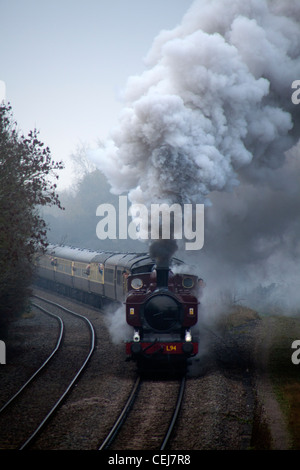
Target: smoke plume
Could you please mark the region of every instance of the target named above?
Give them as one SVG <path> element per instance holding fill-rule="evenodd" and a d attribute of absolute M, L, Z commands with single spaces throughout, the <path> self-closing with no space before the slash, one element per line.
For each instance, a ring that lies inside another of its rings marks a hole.
<path fill-rule="evenodd" d="M 171 259 L 177 249 L 177 244 L 175 240 L 162 239 L 160 240 L 153 241 L 150 247 L 149 253 L 152 258 L 156 261 L 157 266 L 162 267 L 169 267 Z"/>
<path fill-rule="evenodd" d="M 293 80 L 300 79 L 300 3 L 296 0 L 248 0 L 196 0 L 188 11 L 180 24 L 172 30 L 161 32 L 156 38 L 145 60 L 147 68 L 143 74 L 129 78 L 124 93 L 124 108 L 120 116 L 119 126 L 112 132 L 111 139 L 97 155 L 97 163 L 108 179 L 115 194 L 127 192 L 132 203 L 202 203 L 206 204 L 205 221 L 205 243 L 196 260 L 193 252 L 193 263 L 198 265 L 200 272 L 214 289 L 226 286 L 246 291 L 260 288 L 275 295 L 277 285 L 285 285 L 287 289 L 280 297 L 298 302 L 294 283 L 299 277 L 299 169 L 299 109 L 291 100 Z"/>

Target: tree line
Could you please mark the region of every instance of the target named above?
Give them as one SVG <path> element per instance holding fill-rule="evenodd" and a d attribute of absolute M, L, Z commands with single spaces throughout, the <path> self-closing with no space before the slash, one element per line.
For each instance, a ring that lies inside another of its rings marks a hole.
<path fill-rule="evenodd" d="M 97 224 L 100 220 L 96 213 L 97 207 L 101 204 L 112 204 L 116 211 L 117 221 L 119 216 L 119 196 L 111 193 L 111 188 L 104 174 L 98 169 L 88 166 L 85 152 L 83 148 L 79 148 L 75 157 L 77 181 L 74 182 L 74 185 L 60 193 L 61 202 L 65 209 L 64 212 L 58 211 L 55 207 L 45 210 L 43 215 L 48 227 L 48 239 L 50 243 L 62 245 L 74 246 L 82 248 L 101 251 L 124 252 L 137 252 L 147 251 L 147 247 L 144 242 L 134 241 L 129 238 L 125 240 L 107 238 L 101 241 L 97 236 L 96 231 Z M 84 149 L 88 154 L 88 148 Z"/>
<path fill-rule="evenodd" d="M 46 223 L 41 216 L 40 207 L 47 206 L 55 206 L 62 209 L 57 190 L 56 181 L 58 177 L 56 171 L 63 169 L 63 163 L 53 161 L 49 147 L 39 140 L 37 129 L 31 130 L 27 136 L 21 135 L 14 119 L 11 105 L 3 101 L 0 105 L 0 326 L 6 325 L 23 311 L 28 301 L 33 273 L 33 256 L 37 249 L 45 250 L 47 243 L 47 232 Z"/>

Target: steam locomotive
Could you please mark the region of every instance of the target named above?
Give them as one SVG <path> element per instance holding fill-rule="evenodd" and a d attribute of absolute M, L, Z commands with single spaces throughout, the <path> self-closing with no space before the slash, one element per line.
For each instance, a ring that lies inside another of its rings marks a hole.
<path fill-rule="evenodd" d="M 197 276 L 183 273 L 185 264 L 173 257 L 170 266 L 158 266 L 148 253 L 122 253 L 100 252 L 70 247 L 49 245 L 46 253 L 38 255 L 35 261 L 37 278 L 39 283 L 60 293 L 99 307 L 112 302 L 125 305 L 126 323 L 132 327 L 132 339 L 126 342 L 126 353 L 128 358 L 138 359 L 143 358 L 186 358 L 196 355 L 198 351 L 198 342 L 193 336 L 193 328 L 196 324 L 198 319 Z"/>

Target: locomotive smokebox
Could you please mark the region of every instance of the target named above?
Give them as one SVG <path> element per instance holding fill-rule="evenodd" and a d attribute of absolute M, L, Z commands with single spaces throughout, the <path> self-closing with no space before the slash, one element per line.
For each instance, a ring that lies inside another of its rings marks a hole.
<path fill-rule="evenodd" d="M 169 269 L 168 267 L 157 266 L 156 268 L 157 276 L 157 288 L 161 289 L 162 288 L 168 289 L 168 285 Z"/>

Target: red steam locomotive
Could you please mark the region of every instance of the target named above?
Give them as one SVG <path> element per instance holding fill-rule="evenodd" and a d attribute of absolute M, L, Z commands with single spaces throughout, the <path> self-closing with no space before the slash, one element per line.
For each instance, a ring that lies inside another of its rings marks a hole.
<path fill-rule="evenodd" d="M 173 356 L 186 358 L 196 355 L 198 351 L 198 342 L 192 337 L 192 327 L 196 325 L 198 317 L 198 300 L 196 294 L 198 280 L 196 276 L 184 274 L 175 274 L 167 267 L 154 267 L 153 271 L 146 273 L 139 273 L 128 277 L 127 283 L 128 293 L 126 297 L 126 322 L 134 328 L 133 340 L 126 343 L 126 353 L 133 358 L 159 358 Z"/>

